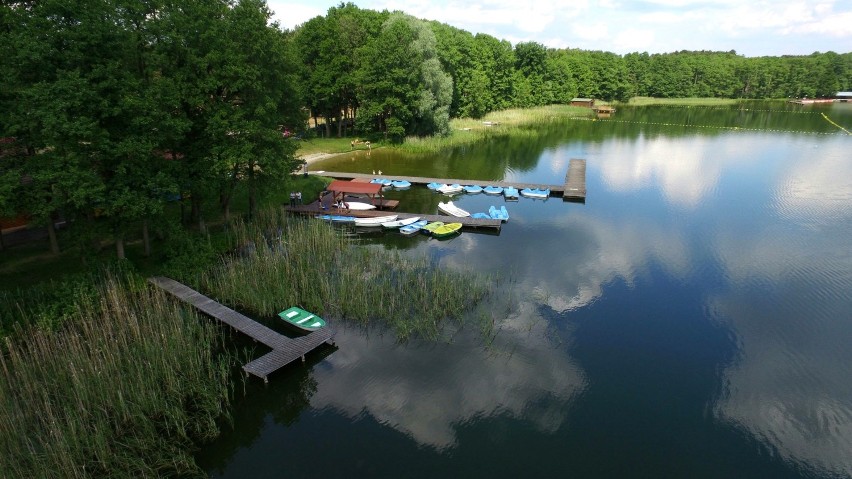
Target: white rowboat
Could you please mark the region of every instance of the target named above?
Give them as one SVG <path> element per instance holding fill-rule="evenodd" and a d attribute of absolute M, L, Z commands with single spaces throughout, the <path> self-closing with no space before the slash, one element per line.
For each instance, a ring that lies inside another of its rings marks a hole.
<path fill-rule="evenodd" d="M 355 226 L 370 227 L 380 227 L 384 223 L 395 221 L 398 217 L 398 215 L 387 215 L 389 216 L 384 216 L 369 218 L 355 218 Z"/>
<path fill-rule="evenodd" d="M 381 224 L 385 228 L 390 228 L 388 229 L 398 228 L 412 224 L 416 222 L 421 218 L 418 217 L 409 217 L 411 218 L 406 218 L 388 222 Z"/>
<path fill-rule="evenodd" d="M 438 207 L 439 211 L 452 216 L 461 217 L 469 217 L 470 213 L 454 205 L 452 201 L 450 201 L 445 203 L 441 202 L 438 203 Z"/>
<path fill-rule="evenodd" d="M 350 210 L 371 210 L 376 208 L 375 205 L 370 204 L 361 202 L 344 202 L 346 207 Z"/>

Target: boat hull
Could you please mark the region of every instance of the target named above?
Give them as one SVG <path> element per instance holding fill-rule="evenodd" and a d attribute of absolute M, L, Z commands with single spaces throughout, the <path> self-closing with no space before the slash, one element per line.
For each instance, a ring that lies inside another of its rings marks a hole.
<path fill-rule="evenodd" d="M 436 189 L 440 193 L 449 195 L 461 193 L 463 191 L 464 191 L 462 186 L 457 184 L 451 185 L 445 185 Z"/>
<path fill-rule="evenodd" d="M 376 206 L 368 203 L 358 202 L 345 202 L 345 208 L 351 210 L 371 210 L 376 208 Z"/>
<path fill-rule="evenodd" d="M 445 238 L 459 233 L 462 227 L 462 223 L 451 223 L 440 226 L 432 231 L 432 236 L 438 238 Z"/>
<path fill-rule="evenodd" d="M 439 211 L 452 216 L 459 217 L 469 217 L 470 213 L 454 205 L 452 201 L 444 203 L 439 201 L 438 208 Z"/>
<path fill-rule="evenodd" d="M 549 198 L 550 194 L 550 189 L 543 190 L 526 188 L 522 190 L 521 189 L 520 194 L 525 197 L 536 199 L 545 199 Z"/>
<path fill-rule="evenodd" d="M 444 225 L 444 223 L 439 221 L 437 222 L 433 222 L 429 223 L 421 228 L 421 232 L 422 231 L 427 234 L 431 234 L 433 230 L 439 227 Z"/>
<path fill-rule="evenodd" d="M 395 221 L 398 217 L 398 215 L 389 215 L 385 216 L 370 218 L 355 218 L 355 226 L 366 227 L 381 227 L 383 223 Z"/>
<path fill-rule="evenodd" d="M 321 318 L 309 312 L 294 306 L 277 314 L 287 324 L 299 330 L 307 332 L 311 332 L 326 326 L 326 322 Z"/>
<path fill-rule="evenodd" d="M 419 221 L 419 217 L 411 217 L 409 218 L 400 219 L 390 222 L 382 223 L 382 227 L 389 229 L 394 229 L 399 228 L 410 225 Z"/>
<path fill-rule="evenodd" d="M 407 236 L 415 234 L 419 232 L 422 228 L 428 224 L 428 220 L 420 220 L 412 224 L 404 226 L 399 229 L 400 233 Z"/>

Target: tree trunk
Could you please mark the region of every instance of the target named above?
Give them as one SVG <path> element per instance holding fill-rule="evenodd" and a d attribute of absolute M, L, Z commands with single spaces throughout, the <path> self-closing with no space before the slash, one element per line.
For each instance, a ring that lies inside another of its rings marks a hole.
<path fill-rule="evenodd" d="M 115 239 L 117 258 L 120 260 L 126 259 L 125 255 L 124 242 L 123 235 L 116 233 L 116 237 Z"/>
<path fill-rule="evenodd" d="M 248 171 L 248 214 L 249 220 L 253 219 L 255 213 L 256 203 L 255 179 L 254 170 L 254 163 L 250 161 Z"/>
<path fill-rule="evenodd" d="M 201 206 L 200 195 L 196 192 L 191 192 L 191 221 L 196 222 L 200 221 L 201 215 Z"/>
<path fill-rule="evenodd" d="M 51 252 L 55 255 L 58 255 L 60 252 L 54 221 L 51 214 L 48 220 L 47 228 L 49 239 Z"/>
<path fill-rule="evenodd" d="M 151 252 L 148 221 L 146 218 L 143 222 L 142 226 L 144 253 L 144 257 L 150 257 Z"/>
<path fill-rule="evenodd" d="M 343 126 L 345 115 L 343 115 L 339 114 L 337 118 L 338 123 L 337 136 L 338 138 L 342 138 L 343 128 Z"/>

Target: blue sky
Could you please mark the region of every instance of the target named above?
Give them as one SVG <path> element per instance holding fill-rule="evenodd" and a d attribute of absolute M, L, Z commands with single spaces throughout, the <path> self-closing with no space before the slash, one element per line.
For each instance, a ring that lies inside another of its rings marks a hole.
<path fill-rule="evenodd" d="M 364 9 L 379 10 L 400 10 L 419 18 L 439 21 L 475 33 L 484 33 L 513 42 L 534 41 L 550 47 L 608 51 L 620 54 L 635 52 L 661 53 L 682 50 L 736 51 L 745 56 L 771 56 L 808 54 L 818 51 L 852 52 L 852 0 L 656 0 L 636 1 L 614 0 L 557 0 L 529 2 L 509 0 L 360 0 L 351 2 Z M 281 27 L 292 28 L 316 16 L 325 14 L 329 7 L 338 5 L 341 1 L 321 0 L 266 0 Z"/>

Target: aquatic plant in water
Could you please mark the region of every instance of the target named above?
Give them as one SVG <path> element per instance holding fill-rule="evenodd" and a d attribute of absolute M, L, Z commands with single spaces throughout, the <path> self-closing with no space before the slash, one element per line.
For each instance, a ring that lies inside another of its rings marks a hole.
<path fill-rule="evenodd" d="M 252 245 L 244 254 L 224 259 L 221 265 L 202 278 L 202 288 L 223 302 L 238 306 L 264 316 L 271 316 L 291 305 L 297 305 L 328 318 L 354 321 L 362 324 L 377 321 L 393 329 L 401 340 L 414 336 L 437 337 L 445 321 L 459 321 L 467 310 L 491 292 L 491 281 L 487 277 L 433 266 L 424 258 L 407 258 L 398 253 L 355 245 L 338 230 L 321 221 L 289 218 L 269 212 L 251 223 L 235 223 L 233 231 L 235 244 Z"/>

